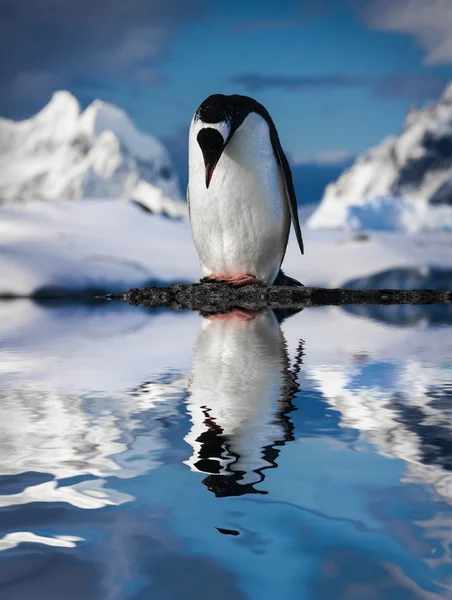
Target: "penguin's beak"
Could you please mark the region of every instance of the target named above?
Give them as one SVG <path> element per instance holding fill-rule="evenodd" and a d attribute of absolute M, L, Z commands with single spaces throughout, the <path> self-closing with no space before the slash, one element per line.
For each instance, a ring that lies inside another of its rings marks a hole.
<path fill-rule="evenodd" d="M 210 183 L 215 169 L 218 163 L 218 161 L 214 163 L 209 165 L 207 163 L 205 166 L 205 174 L 206 188 L 209 188 Z"/>
<path fill-rule="evenodd" d="M 204 128 L 198 133 L 197 140 L 202 152 L 205 166 L 205 176 L 206 188 L 209 188 L 213 174 L 225 147 L 225 144 L 222 135 L 216 129 L 210 128 Z"/>

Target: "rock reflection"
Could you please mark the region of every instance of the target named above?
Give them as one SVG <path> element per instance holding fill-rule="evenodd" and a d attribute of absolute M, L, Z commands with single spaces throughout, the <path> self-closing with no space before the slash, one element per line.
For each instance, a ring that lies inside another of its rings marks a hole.
<path fill-rule="evenodd" d="M 195 346 L 187 404 L 193 425 L 185 439 L 194 449 L 187 463 L 193 470 L 207 474 L 203 482 L 217 497 L 267 492 L 254 486 L 265 479 L 265 470 L 277 466 L 278 448 L 293 439 L 293 426 L 289 414 L 294 408 L 292 401 L 298 390 L 297 377 L 303 355 L 301 342 L 293 368 L 290 366 L 284 337 L 279 326 L 279 320 L 273 311 L 250 312 L 235 310 L 226 314 L 205 317 Z"/>

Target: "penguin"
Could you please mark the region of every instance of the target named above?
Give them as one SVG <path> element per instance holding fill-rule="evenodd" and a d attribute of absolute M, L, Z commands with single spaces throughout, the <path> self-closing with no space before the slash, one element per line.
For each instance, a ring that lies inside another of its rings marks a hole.
<path fill-rule="evenodd" d="M 280 269 L 287 246 L 291 220 L 293 225 L 300 250 L 304 253 L 303 240 L 299 222 L 295 192 L 290 167 L 282 148 L 274 122 L 263 105 L 249 96 L 214 94 L 204 100 L 194 114 L 189 131 L 189 178 L 187 196 L 190 223 L 195 246 L 199 256 L 204 281 L 226 281 L 234 286 L 279 284 L 302 285 L 295 280 L 284 275 Z"/>
<path fill-rule="evenodd" d="M 203 484 L 217 496 L 265 493 L 253 487 L 264 480 L 266 470 L 277 467 L 278 449 L 294 439 L 292 423 L 288 414 L 294 409 L 292 401 L 299 390 L 297 376 L 302 360 L 302 349 L 298 352 L 293 366 L 288 355 L 286 341 L 276 314 L 269 309 L 254 311 L 235 310 L 226 313 L 202 317 L 199 336 L 194 348 L 187 398 L 187 411 L 191 421 L 191 428 L 184 439 L 192 448 L 191 456 L 185 463 L 192 471 L 207 474 Z"/>

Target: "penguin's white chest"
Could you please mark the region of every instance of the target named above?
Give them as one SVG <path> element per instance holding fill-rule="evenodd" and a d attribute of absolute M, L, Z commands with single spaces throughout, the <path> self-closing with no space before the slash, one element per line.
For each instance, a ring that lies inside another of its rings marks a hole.
<path fill-rule="evenodd" d="M 278 273 L 286 247 L 290 223 L 290 219 L 283 180 L 273 150 L 266 121 L 255 113 L 251 113 L 237 130 L 221 155 L 211 181 L 210 186 L 206 189 L 203 155 L 194 135 L 190 135 L 189 154 L 189 187 L 190 219 L 194 242 L 199 255 L 204 276 L 232 277 L 244 274 L 252 275 L 267 284 L 272 283 Z"/>

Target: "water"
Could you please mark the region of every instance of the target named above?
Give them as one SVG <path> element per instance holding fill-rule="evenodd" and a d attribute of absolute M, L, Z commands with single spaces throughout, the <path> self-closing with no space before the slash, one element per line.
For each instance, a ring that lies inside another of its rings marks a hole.
<path fill-rule="evenodd" d="M 240 314 L 221 319 L 207 319 L 193 313 L 154 312 L 113 303 L 98 307 L 38 305 L 26 300 L 0 304 L 0 599 L 9 600 L 234 599 L 452 599 L 452 331 L 448 315 L 431 308 L 360 307 L 357 311 L 337 307 L 306 310 L 279 323 L 280 316 L 267 311 L 247 320 Z"/>

